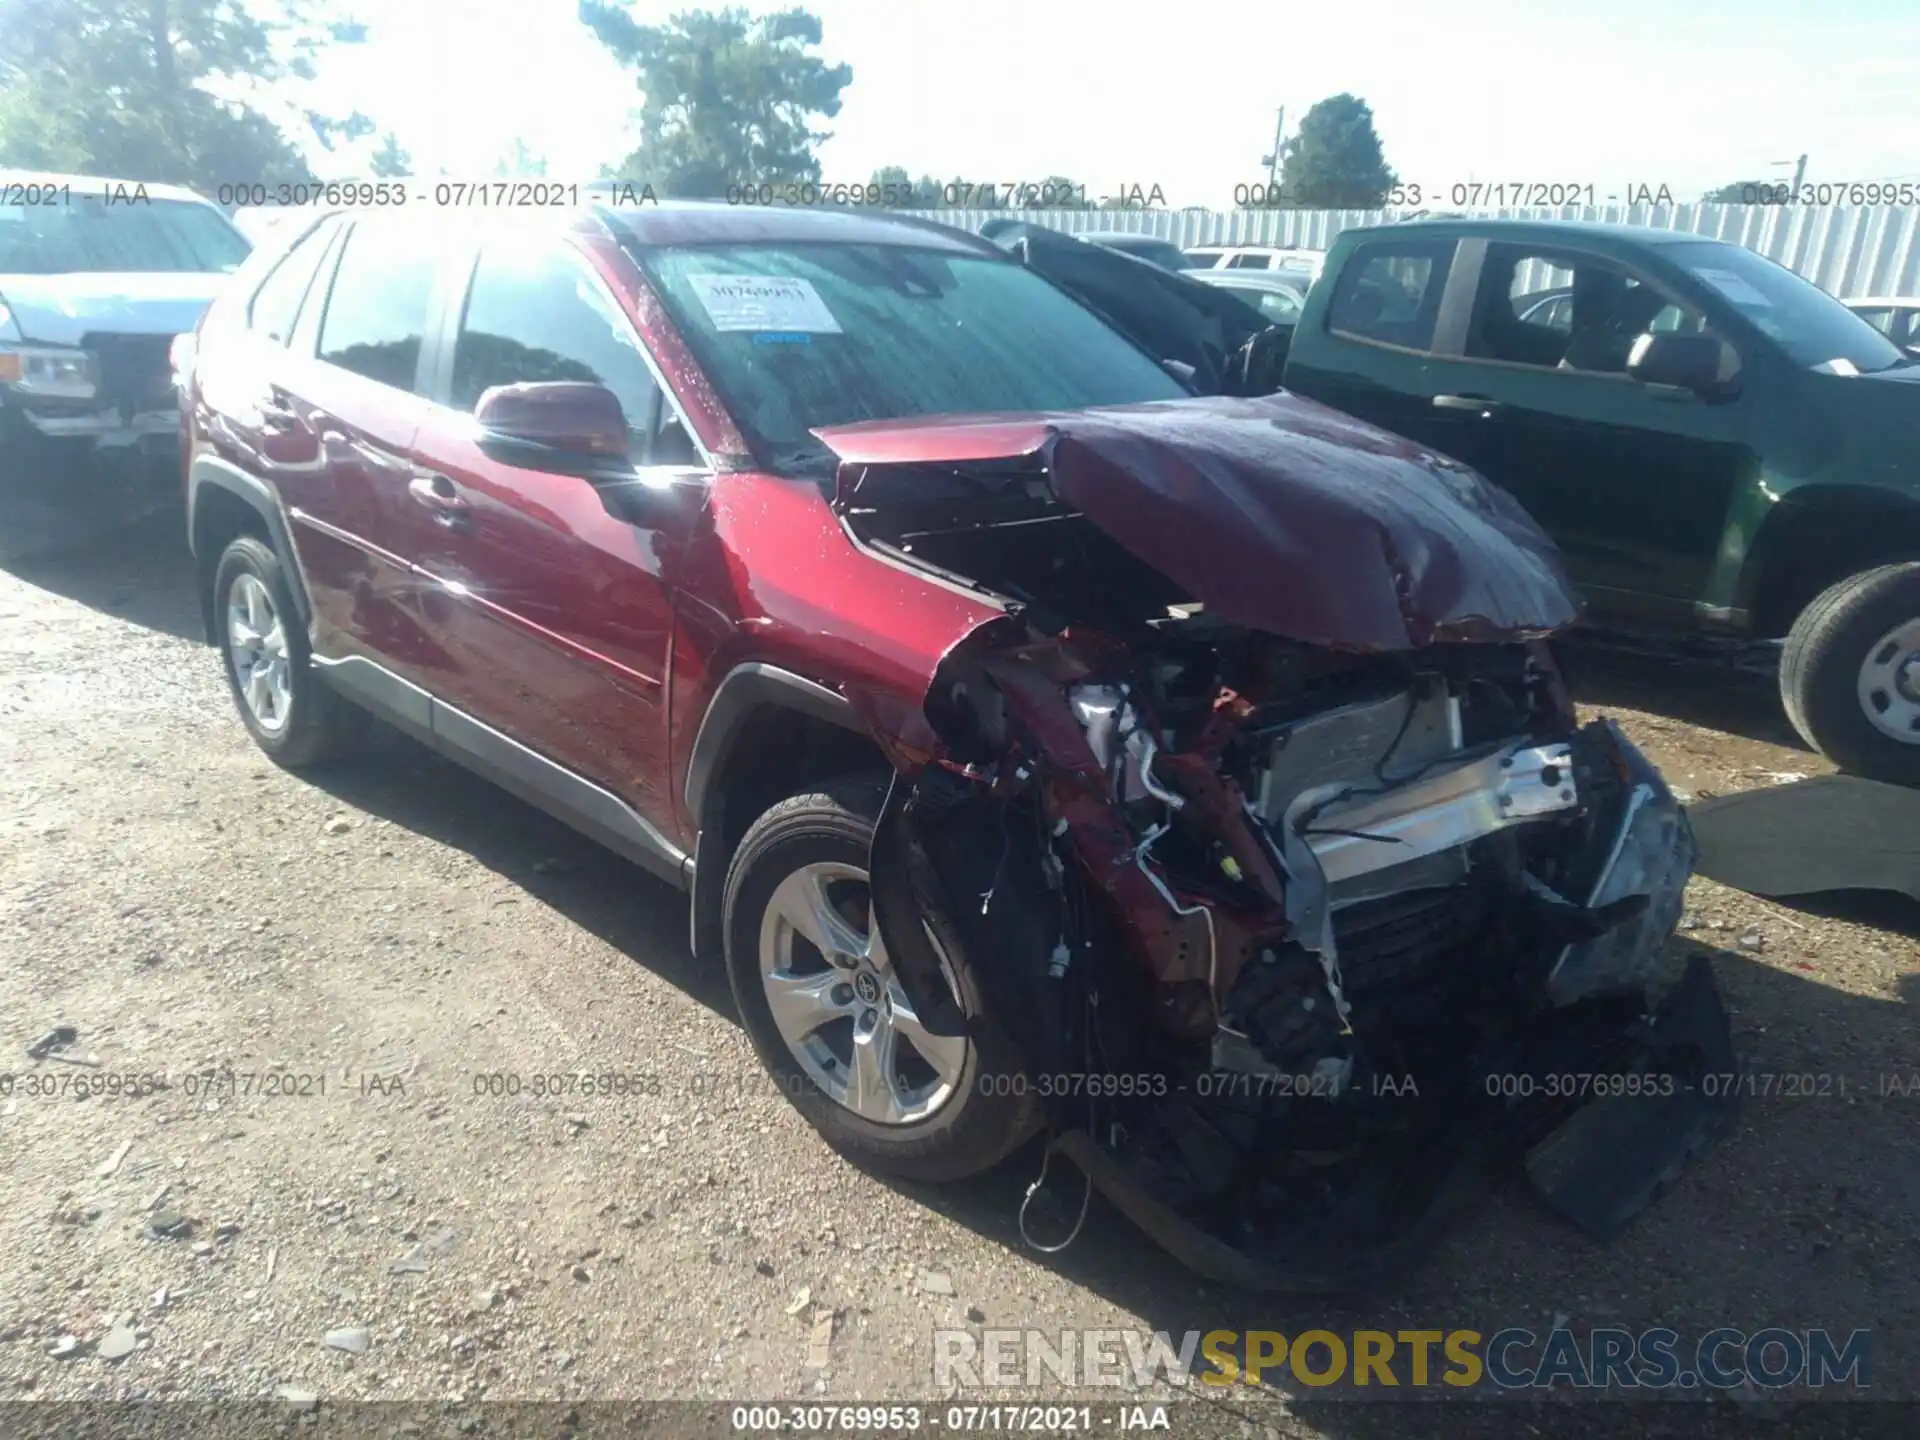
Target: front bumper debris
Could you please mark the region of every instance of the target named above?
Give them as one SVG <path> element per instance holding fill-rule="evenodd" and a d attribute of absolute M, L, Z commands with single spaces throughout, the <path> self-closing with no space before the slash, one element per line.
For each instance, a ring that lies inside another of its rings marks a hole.
<path fill-rule="evenodd" d="M 1635 1037 L 1654 1063 L 1645 1075 L 1673 1078 L 1673 1085 L 1641 1086 L 1641 1093 L 1602 1096 L 1581 1107 L 1529 1152 L 1524 1165 L 1530 1181 L 1556 1212 L 1598 1240 L 1612 1240 L 1671 1184 L 1686 1164 L 1727 1131 L 1736 1115 L 1738 1087 L 1727 1080 L 1737 1071 L 1728 1020 L 1707 958 L 1697 955 L 1689 961 L 1684 978 Z"/>
<path fill-rule="evenodd" d="M 1356 1202 L 1300 1221 L 1260 1228 L 1253 1211 L 1218 1189 L 1202 1204 L 1176 1156 L 1218 1140 L 1217 1118 L 1183 1096 L 1153 1121 L 1171 1144 L 1139 1145 L 1136 1137 L 1075 1128 L 1054 1143 L 1119 1210 L 1187 1265 L 1211 1279 L 1243 1288 L 1293 1293 L 1335 1293 L 1384 1283 L 1419 1260 L 1498 1172 L 1520 1170 L 1554 1211 L 1595 1238 L 1612 1239 L 1732 1123 L 1734 1057 L 1728 1020 L 1708 960 L 1695 955 L 1663 999 L 1651 1001 L 1695 853 L 1684 813 L 1651 764 L 1616 728 L 1604 723 L 1581 732 L 1574 749 L 1606 759 L 1615 793 L 1603 803 L 1612 827 L 1596 834 L 1593 879 L 1579 891 L 1587 910 L 1626 916 L 1600 936 L 1570 944 L 1547 940 L 1536 976 L 1537 1007 L 1524 1032 L 1501 1041 L 1477 1039 L 1468 1065 L 1442 1077 L 1443 1091 L 1405 1102 L 1426 1107 L 1418 1120 L 1384 1111 L 1380 1074 L 1355 1079 L 1353 1099 L 1382 1123 L 1381 1151 L 1355 1187 Z M 1256 1184 L 1257 1160 L 1239 1172 Z M 1351 1214 L 1372 1207 L 1365 1225 Z"/>
<path fill-rule="evenodd" d="M 1628 789 L 1624 815 L 1604 866 L 1585 902 L 1597 910 L 1631 895 L 1645 895 L 1649 901 L 1639 916 L 1593 939 L 1566 947 L 1550 973 L 1547 984 L 1555 1004 L 1565 1005 L 1596 994 L 1637 988 L 1647 982 L 1663 941 L 1674 932 L 1683 911 L 1685 889 L 1696 859 L 1695 839 L 1683 809 L 1655 767 L 1610 720 L 1600 722 Z"/>

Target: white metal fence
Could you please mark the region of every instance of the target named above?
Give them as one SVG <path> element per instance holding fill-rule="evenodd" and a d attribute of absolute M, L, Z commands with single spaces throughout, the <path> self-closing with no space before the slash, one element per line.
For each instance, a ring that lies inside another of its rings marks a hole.
<path fill-rule="evenodd" d="M 1741 245 L 1782 263 L 1837 296 L 1920 295 L 1920 206 L 1835 207 L 1698 204 L 1694 205 L 1622 205 L 1474 211 L 1473 218 L 1505 218 L 1643 225 L 1693 233 Z M 1344 229 L 1390 222 L 1412 212 L 1383 210 L 1097 211 L 942 210 L 913 213 L 975 232 L 991 218 L 1018 218 L 1072 233 L 1097 230 L 1134 232 L 1168 239 L 1184 248 L 1201 245 L 1263 245 L 1324 249 Z"/>

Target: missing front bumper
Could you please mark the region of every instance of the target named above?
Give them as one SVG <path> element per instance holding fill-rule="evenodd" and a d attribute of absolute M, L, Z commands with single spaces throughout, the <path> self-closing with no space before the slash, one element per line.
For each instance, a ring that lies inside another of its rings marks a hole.
<path fill-rule="evenodd" d="M 1613 725 L 1600 721 L 1550 753 L 1542 749 L 1526 804 L 1562 814 L 1561 786 L 1540 784 L 1564 764 L 1592 780 L 1573 787 L 1595 817 L 1562 909 L 1608 926 L 1592 939 L 1540 940 L 1522 983 L 1528 1017 L 1518 1032 L 1499 1037 L 1462 1017 L 1459 1062 L 1437 1070 L 1441 1088 L 1410 1101 L 1419 1111 L 1385 1114 L 1378 1076 L 1356 1095 L 1352 1194 L 1370 1215 L 1362 1227 L 1346 1199 L 1325 1210 L 1254 1209 L 1235 1198 L 1284 1152 L 1245 1149 L 1238 1161 L 1217 1157 L 1237 1178 L 1222 1188 L 1184 1174 L 1177 1156 L 1224 1140 L 1215 1115 L 1183 1101 L 1171 1102 L 1147 1124 L 1170 1144 L 1077 1129 L 1056 1142 L 1113 1204 L 1186 1264 L 1212 1279 L 1244 1288 L 1293 1293 L 1329 1293 L 1377 1286 L 1422 1258 L 1495 1173 L 1520 1168 L 1558 1214 L 1595 1237 L 1612 1238 L 1728 1126 L 1733 1108 L 1705 1078 L 1735 1069 L 1727 1017 L 1707 961 L 1695 957 L 1657 1006 L 1651 1001 L 1692 868 L 1694 846 L 1684 813 L 1651 764 Z M 1389 826 L 1398 818 L 1383 811 L 1369 820 Z"/>

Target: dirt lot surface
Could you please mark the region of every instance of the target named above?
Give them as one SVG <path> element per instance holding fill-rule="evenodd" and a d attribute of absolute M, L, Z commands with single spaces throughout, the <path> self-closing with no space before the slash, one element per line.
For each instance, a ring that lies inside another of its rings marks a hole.
<path fill-rule="evenodd" d="M 371 757 L 303 779 L 278 770 L 251 747 L 198 629 L 183 550 L 165 522 L 80 558 L 0 571 L 0 1069 L 15 1076 L 0 1121 L 0 1400 L 110 1398 L 433 1402 L 655 1398 L 931 1401 L 934 1329 L 1476 1329 L 1666 1325 L 1693 1337 L 1715 1327 L 1871 1330 L 1878 1393 L 1920 1396 L 1920 1098 L 1879 1093 L 1878 1077 L 1919 1073 L 1920 942 L 1901 934 L 1785 909 L 1696 880 L 1683 943 L 1710 946 L 1750 1069 L 1835 1076 L 1824 1095 L 1752 1100 L 1738 1129 L 1613 1247 L 1588 1243 L 1512 1192 L 1493 1195 L 1429 1264 L 1392 1293 L 1327 1304 L 1245 1296 L 1198 1283 L 1097 1202 L 1077 1243 L 1051 1258 L 1024 1248 L 1014 1218 L 1037 1154 L 966 1187 L 924 1191 L 874 1180 L 838 1158 L 763 1084 L 717 970 L 689 959 L 682 899 L 543 816 L 396 737 Z M 1579 656 L 1575 676 L 1586 708 L 1617 716 L 1685 791 L 1725 793 L 1827 768 L 1796 745 L 1762 685 Z M 1328 1400 L 1289 1382 L 1297 1401 L 1233 1395 L 1184 1402 L 1179 1433 L 1418 1437 L 1437 1432 L 1434 1408 Z M 1685 1409 L 1673 1433 L 1707 1433 L 1776 1408 L 1751 1390 Z M 622 1075 L 625 1094 L 534 1096 L 535 1075 Z M 78 1030 L 67 1063 L 27 1059 L 29 1042 L 61 1023 Z M 1586 1433 L 1601 1406 L 1587 1406 L 1534 1433 Z M 1806 1433 L 1843 1433 L 1836 1404 Z M 122 1093 L 75 1096 L 114 1077 Z"/>

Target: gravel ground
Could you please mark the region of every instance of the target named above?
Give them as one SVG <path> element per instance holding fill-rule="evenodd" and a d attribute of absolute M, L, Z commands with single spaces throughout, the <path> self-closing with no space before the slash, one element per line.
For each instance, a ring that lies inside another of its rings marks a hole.
<path fill-rule="evenodd" d="M 1253 1297 L 1199 1284 L 1097 1202 L 1077 1243 L 1051 1258 L 1024 1249 L 1013 1217 L 1038 1159 L 1029 1151 L 984 1180 L 936 1192 L 882 1182 L 839 1160 L 763 1085 L 718 973 L 688 958 L 681 898 L 546 818 L 397 737 L 372 756 L 306 779 L 279 771 L 251 747 L 204 646 L 176 533 L 163 521 L 79 558 L 0 571 L 0 1067 L 20 1075 L 0 1114 L 0 1398 L 257 1400 L 301 1392 L 334 1401 L 757 1399 L 929 1400 L 936 1327 L 1327 1330 L 1595 1325 L 1871 1330 L 1878 1393 L 1920 1395 L 1920 1099 L 1874 1094 L 1877 1076 L 1920 1074 L 1910 1006 L 1920 995 L 1920 943 L 1896 933 L 1792 911 L 1696 880 L 1684 943 L 1709 946 L 1750 1068 L 1844 1076 L 1849 1094 L 1750 1102 L 1739 1129 L 1613 1247 L 1588 1243 L 1511 1193 L 1492 1195 L 1427 1266 L 1392 1293 L 1330 1304 Z M 1826 768 L 1797 745 L 1761 686 L 1583 654 L 1574 673 L 1585 708 L 1615 715 L 1692 794 L 1724 793 Z M 1313 1398 L 1274 1399 L 1186 1402 L 1182 1433 L 1423 1436 L 1435 1410 Z M 631 1076 L 623 1096 L 487 1095 L 483 1077 L 560 1071 Z M 82 1098 L 27 1095 L 23 1086 L 159 1074 L 167 1089 Z M 1735 1400 L 1686 1408 L 1685 1434 L 1781 1407 Z M 25 1046 L 58 1023 L 78 1030 L 71 1063 L 26 1059 Z M 248 1078 L 270 1070 L 311 1078 L 273 1095 Z"/>

